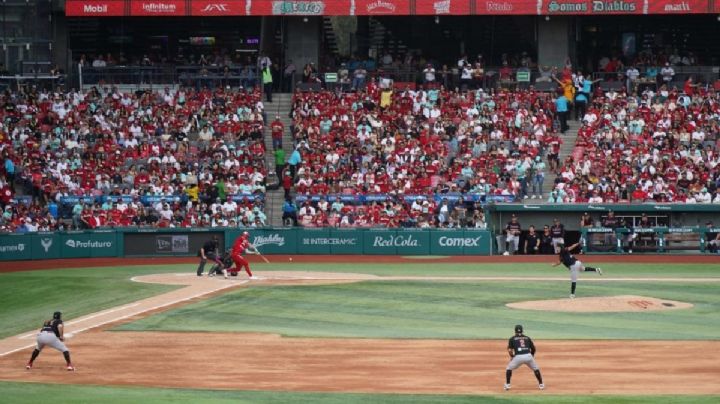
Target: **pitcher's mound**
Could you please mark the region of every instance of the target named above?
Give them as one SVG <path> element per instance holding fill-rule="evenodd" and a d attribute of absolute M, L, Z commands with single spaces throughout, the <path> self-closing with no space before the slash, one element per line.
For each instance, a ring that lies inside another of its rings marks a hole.
<path fill-rule="evenodd" d="M 685 309 L 693 307 L 690 303 L 648 297 L 628 295 L 620 296 L 596 297 L 583 297 L 585 298 L 527 301 L 509 303 L 505 306 L 518 309 L 545 311 L 572 312 L 628 312 Z"/>

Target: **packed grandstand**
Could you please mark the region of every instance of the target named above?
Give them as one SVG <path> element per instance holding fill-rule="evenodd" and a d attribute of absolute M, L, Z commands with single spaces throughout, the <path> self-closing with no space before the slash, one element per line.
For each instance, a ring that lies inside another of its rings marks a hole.
<path fill-rule="evenodd" d="M 270 222 L 263 204 L 270 181 L 284 188 L 286 201 L 281 213 L 285 223 L 309 227 L 486 227 L 483 207 L 490 202 L 599 203 L 671 202 L 688 203 L 719 203 L 720 100 L 712 85 L 698 86 L 689 76 L 681 87 L 658 79 L 659 85 L 642 88 L 618 78 L 620 85 L 604 86 L 566 68 L 550 76 L 556 81 L 544 92 L 532 86 L 464 85 L 450 90 L 426 75 L 423 85 L 393 83 L 377 71 L 345 88 L 294 92 L 289 112 L 293 145 L 284 167 L 267 172 L 265 139 L 269 124 L 260 89 L 189 87 L 156 91 L 123 92 L 114 87 L 97 86 L 85 92 L 36 90 L 22 92 L 6 91 L 0 98 L 0 145 L 3 163 L 0 180 L 1 228 L 5 232 L 133 226 L 172 227 L 263 227 Z M 561 134 L 575 117 L 579 126 L 572 154 L 560 161 Z"/>

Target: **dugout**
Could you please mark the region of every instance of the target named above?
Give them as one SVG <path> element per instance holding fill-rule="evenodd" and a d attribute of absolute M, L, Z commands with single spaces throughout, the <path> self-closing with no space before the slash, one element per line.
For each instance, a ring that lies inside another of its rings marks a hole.
<path fill-rule="evenodd" d="M 718 219 L 720 211 L 716 205 L 654 204 L 554 204 L 550 205 L 499 203 L 488 205 L 487 212 L 489 217 L 488 226 L 496 237 L 496 253 L 504 253 L 504 229 L 513 214 L 517 215 L 523 230 L 520 241 L 521 246 L 529 226 L 533 225 L 541 231 L 544 225 L 551 225 L 556 217 L 566 228 L 566 244 L 572 244 L 584 238 L 583 249 L 589 253 L 618 253 L 705 252 L 708 230 L 705 223 Z M 610 229 L 600 226 L 610 211 L 625 225 Z M 594 221 L 593 228 L 582 231 L 580 224 L 580 218 L 586 211 Z M 651 227 L 643 229 L 638 222 L 644 213 L 649 218 Z"/>

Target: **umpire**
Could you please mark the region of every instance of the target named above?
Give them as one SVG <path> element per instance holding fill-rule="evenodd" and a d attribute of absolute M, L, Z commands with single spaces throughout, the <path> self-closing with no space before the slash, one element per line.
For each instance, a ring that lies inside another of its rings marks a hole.
<path fill-rule="evenodd" d="M 219 237 L 215 235 L 209 240 L 204 244 L 199 253 L 201 258 L 200 263 L 197 269 L 197 276 L 202 276 L 206 262 L 207 262 L 208 258 L 216 263 L 221 265 L 221 262 L 219 254 Z"/>

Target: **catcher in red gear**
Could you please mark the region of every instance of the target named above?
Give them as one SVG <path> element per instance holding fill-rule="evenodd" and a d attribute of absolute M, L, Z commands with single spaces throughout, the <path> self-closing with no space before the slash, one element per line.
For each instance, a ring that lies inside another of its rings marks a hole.
<path fill-rule="evenodd" d="M 229 273 L 236 274 L 242 267 L 251 279 L 255 279 L 249 267 L 249 263 L 242 255 L 249 248 L 257 252 L 254 246 L 249 241 L 249 232 L 243 232 L 241 236 L 236 239 L 231 250 L 231 258 L 235 264 L 235 268 L 228 269 Z"/>

